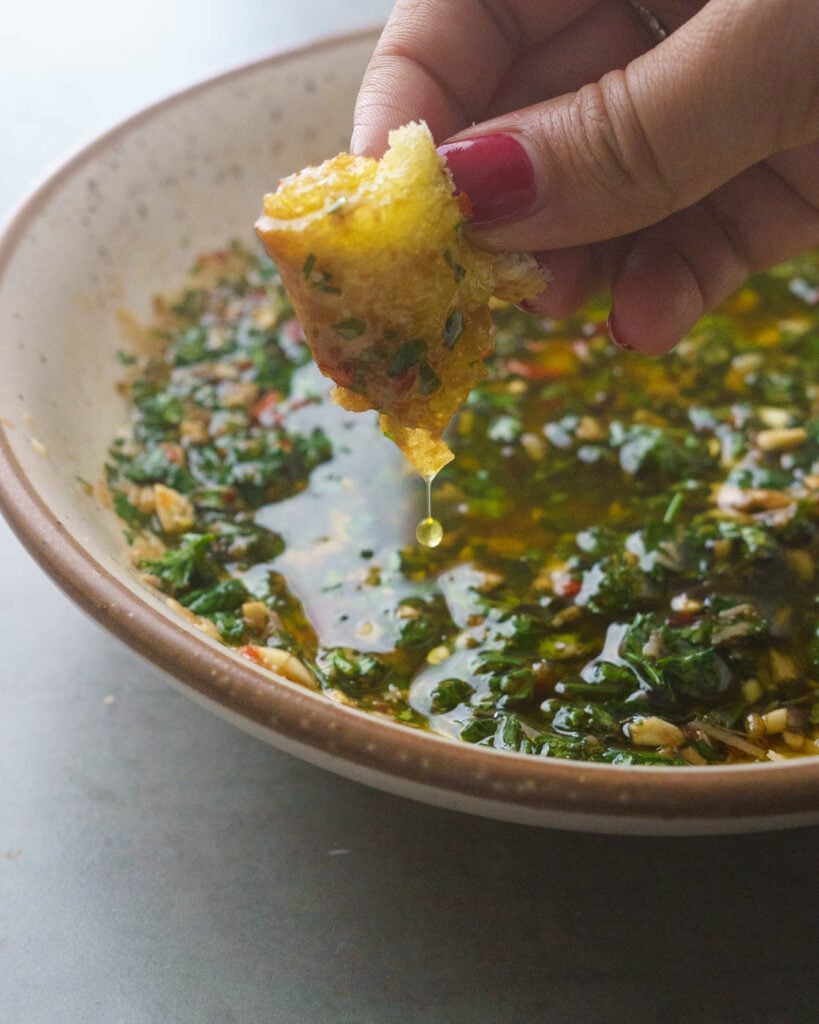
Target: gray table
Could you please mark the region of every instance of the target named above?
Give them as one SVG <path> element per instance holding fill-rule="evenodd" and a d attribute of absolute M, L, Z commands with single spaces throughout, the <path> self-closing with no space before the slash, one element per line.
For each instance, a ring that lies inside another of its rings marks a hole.
<path fill-rule="evenodd" d="M 819 1020 L 816 969 L 819 900 L 815 830 L 702 840 L 618 838 L 539 831 L 466 817 L 385 796 L 296 761 L 238 731 L 172 691 L 160 675 L 82 616 L 53 586 L 0 523 L 0 1024 L 522 1024 L 633 1024 L 690 1020 L 696 1024 L 805 1024 Z M 172 88 L 316 32 L 372 23 L 387 14 L 386 1 L 242 0 L 235 6 L 208 0 L 77 0 L 73 5 L 49 1 L 5 6 L 0 21 L 0 209 L 8 208 L 30 179 L 63 150 Z"/>

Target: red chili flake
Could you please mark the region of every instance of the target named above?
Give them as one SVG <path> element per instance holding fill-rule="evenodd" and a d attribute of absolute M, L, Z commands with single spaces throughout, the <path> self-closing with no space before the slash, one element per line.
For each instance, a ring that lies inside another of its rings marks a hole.
<path fill-rule="evenodd" d="M 170 442 L 162 442 L 160 446 L 168 461 L 179 465 L 184 464 L 185 458 L 184 450 L 177 444 Z"/>
<path fill-rule="evenodd" d="M 570 599 L 574 597 L 580 592 L 582 586 L 581 581 L 569 575 L 561 574 L 555 574 L 553 577 L 553 590 L 556 595 L 563 598 Z"/>
<path fill-rule="evenodd" d="M 243 645 L 236 648 L 237 653 L 256 664 L 263 666 L 264 664 L 257 651 L 253 646 L 247 645 Z"/>
<path fill-rule="evenodd" d="M 280 401 L 280 396 L 277 391 L 272 390 L 262 395 L 258 401 L 251 407 L 251 417 L 256 420 L 262 425 L 268 427 L 276 425 L 280 425 L 283 419 L 282 415 L 278 408 Z"/>
<path fill-rule="evenodd" d="M 667 625 L 673 628 L 679 628 L 690 624 L 698 618 L 699 612 L 678 612 L 673 615 L 667 617 L 665 621 Z"/>
<path fill-rule="evenodd" d="M 555 380 L 564 376 L 564 371 L 560 368 L 539 363 L 526 361 L 515 358 L 511 358 L 505 362 L 508 371 L 530 380 Z"/>

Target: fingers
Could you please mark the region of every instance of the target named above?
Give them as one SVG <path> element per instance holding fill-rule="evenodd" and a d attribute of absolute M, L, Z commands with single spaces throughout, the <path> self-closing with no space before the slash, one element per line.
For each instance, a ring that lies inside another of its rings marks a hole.
<path fill-rule="evenodd" d="M 556 317 L 565 317 L 603 286 L 611 287 L 612 303 L 610 334 L 623 347 L 657 355 L 670 350 L 703 314 L 716 307 L 751 275 L 819 243 L 819 143 L 782 153 L 745 171 L 701 202 L 643 230 L 602 243 L 536 254 L 553 277 L 545 293 L 526 307 Z"/>
<path fill-rule="evenodd" d="M 538 261 L 548 272 L 550 280 L 547 289 L 535 300 L 528 300 L 522 307 L 531 312 L 539 312 L 547 316 L 560 319 L 570 316 L 585 301 L 607 284 L 610 276 L 604 268 L 603 254 L 594 246 L 582 246 L 574 248 L 534 254 Z"/>
<path fill-rule="evenodd" d="M 490 5 L 462 0 L 398 0 L 367 69 L 357 102 L 351 146 L 351 152 L 379 156 L 385 148 L 389 130 L 420 117 L 426 120 L 435 138 L 442 139 L 480 117 L 517 49 L 514 22 L 494 18 Z M 464 33 L 464 24 L 469 24 L 468 34 Z"/>
<path fill-rule="evenodd" d="M 386 147 L 388 131 L 411 120 L 423 119 L 429 124 L 436 139 L 444 139 L 472 123 L 574 90 L 643 53 L 655 42 L 628 0 L 460 0 L 398 0 L 367 69 L 357 102 L 351 152 L 379 156 Z M 682 24 L 708 0 L 652 0 L 666 27 L 673 30 Z"/>
<path fill-rule="evenodd" d="M 512 65 L 485 113 L 485 118 L 499 116 L 566 93 L 574 92 L 587 83 L 596 81 L 612 69 L 621 68 L 653 46 L 652 37 L 626 0 L 605 0 L 582 14 L 559 31 L 521 53 Z"/>
<path fill-rule="evenodd" d="M 721 188 L 708 199 L 632 237 L 625 256 L 613 272 L 610 328 L 613 339 L 624 347 L 656 355 L 670 350 L 704 313 L 716 307 L 755 272 L 771 266 L 819 242 L 819 210 L 771 168 L 761 163 Z M 796 176 L 801 180 L 816 178 L 806 164 Z"/>
<path fill-rule="evenodd" d="M 703 313 L 725 298 L 751 273 L 819 242 L 819 64 L 819 24 L 813 0 L 656 0 L 650 5 L 673 32 L 661 45 L 644 52 L 652 40 L 624 0 L 400 0 L 369 68 L 358 102 L 354 149 L 377 155 L 385 148 L 387 130 L 409 120 L 425 117 L 437 139 L 462 131 L 441 148 L 457 183 L 473 202 L 475 239 L 490 247 L 536 250 L 555 278 L 535 306 L 551 316 L 565 316 L 603 283 L 612 285 L 611 331 L 624 346 L 656 354 L 670 349 Z M 495 110 L 499 116 L 463 131 L 464 126 Z"/>
<path fill-rule="evenodd" d="M 552 0 L 545 4 L 538 0 L 398 0 L 367 69 L 356 105 L 351 152 L 379 156 L 386 147 L 388 131 L 412 120 L 426 119 L 435 138 L 440 141 L 486 116 L 487 106 L 519 53 L 556 33 L 602 0 Z"/>
<path fill-rule="evenodd" d="M 630 233 L 692 204 L 738 173 L 776 151 L 806 141 L 819 118 L 815 41 L 807 30 L 801 40 L 794 39 L 793 18 L 794 0 L 713 0 L 666 40 L 631 64 L 578 91 L 474 127 L 455 138 L 456 148 L 442 147 L 457 183 L 468 177 L 474 189 L 469 194 L 487 245 L 514 249 L 558 249 Z M 503 134 L 516 140 L 530 161 L 533 199 L 528 206 L 499 203 L 497 195 L 487 212 L 475 167 L 490 171 L 483 139 Z M 805 18 L 815 26 L 818 19 L 805 8 Z M 786 104 L 771 99 L 778 95 L 789 98 Z M 788 61 L 781 58 L 790 45 Z"/>
<path fill-rule="evenodd" d="M 653 355 L 660 355 L 670 350 L 711 306 L 728 295 L 748 276 L 730 259 L 720 266 L 719 283 L 710 282 L 707 292 L 702 289 L 702 259 L 694 257 L 686 247 L 674 247 L 661 238 L 642 238 L 624 261 L 612 288 L 612 306 L 608 322 L 610 336 L 620 347 Z"/>

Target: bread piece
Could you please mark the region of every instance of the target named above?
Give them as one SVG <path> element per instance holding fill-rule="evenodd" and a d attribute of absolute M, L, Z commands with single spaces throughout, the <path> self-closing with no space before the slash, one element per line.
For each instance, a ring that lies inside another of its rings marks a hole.
<path fill-rule="evenodd" d="M 476 247 L 463 233 L 465 196 L 458 196 L 425 124 L 412 123 L 389 134 L 390 147 L 381 160 L 344 154 L 281 180 L 277 191 L 264 197 L 264 211 L 255 228 L 280 273 L 320 370 L 335 382 L 334 399 L 350 410 L 378 409 L 381 427 L 425 477 L 433 475 L 454 456 L 440 436 L 473 387 L 485 374 L 482 356 L 491 349 L 491 322 L 488 304 L 492 295 L 515 301 L 535 296 L 545 287 L 544 273 L 530 256 L 522 254 L 491 254 Z"/>

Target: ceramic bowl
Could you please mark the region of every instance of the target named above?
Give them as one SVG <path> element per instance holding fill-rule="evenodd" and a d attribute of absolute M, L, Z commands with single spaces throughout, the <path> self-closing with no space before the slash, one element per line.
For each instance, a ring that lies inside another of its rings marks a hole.
<path fill-rule="evenodd" d="M 83 481 L 99 479 L 109 441 L 127 417 L 116 384 L 121 372 L 114 354 L 122 341 L 118 318 L 124 308 L 147 319 L 152 297 L 179 282 L 196 253 L 250 235 L 262 196 L 281 176 L 346 147 L 356 89 L 376 34 L 362 33 L 319 43 L 240 68 L 175 95 L 121 124 L 68 160 L 28 199 L 6 227 L 0 249 L 0 504 L 20 538 L 55 581 L 104 627 L 164 669 L 185 693 L 275 746 L 338 773 L 391 792 L 453 809 L 534 825 L 623 833 L 698 833 L 758 830 L 819 822 L 819 758 L 755 765 L 699 768 L 623 767 L 536 758 L 484 749 L 402 727 L 336 703 L 284 679 L 271 677 L 185 624 L 135 578 L 126 558 L 120 524 L 88 494 Z"/>

